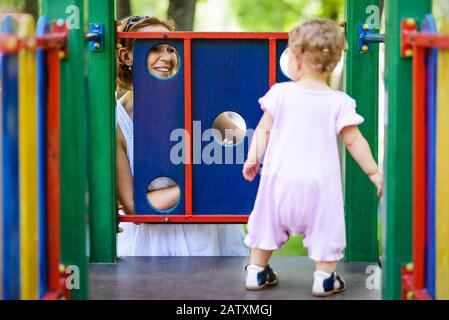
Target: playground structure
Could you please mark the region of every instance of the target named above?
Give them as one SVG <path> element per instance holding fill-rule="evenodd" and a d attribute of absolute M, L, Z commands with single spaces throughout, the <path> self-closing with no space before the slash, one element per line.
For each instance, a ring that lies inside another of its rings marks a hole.
<path fill-rule="evenodd" d="M 261 63 L 259 71 L 251 69 L 250 58 L 243 64 L 247 71 L 238 89 L 249 85 L 255 77 L 262 79 L 259 84 L 238 92 L 242 101 L 231 101 L 231 106 L 244 116 L 248 127 L 255 127 L 257 117 L 256 99 L 274 83 L 286 80 L 277 63 L 286 43 L 286 33 L 115 33 L 114 8 L 109 0 L 90 1 L 87 9 L 80 0 L 49 1 L 42 0 L 42 16 L 34 33 L 34 23 L 29 16 L 4 17 L 0 41 L 2 97 L 2 204 L 0 214 L 3 224 L 1 236 L 1 291 L 3 299 L 88 299 L 88 262 L 116 262 L 115 243 L 118 220 L 162 223 L 183 222 L 246 222 L 253 187 L 238 185 L 233 196 L 242 193 L 243 197 L 215 205 L 224 189 L 198 183 L 199 174 L 224 181 L 225 188 L 231 182 L 214 166 L 186 164 L 179 166 L 152 160 L 148 153 L 158 141 L 144 138 L 145 118 L 154 117 L 157 110 L 139 107 L 144 101 L 161 104 L 162 95 L 147 96 L 148 89 L 156 86 L 160 92 L 178 92 L 173 101 L 166 102 L 169 115 L 163 124 L 149 129 L 156 133 L 177 127 L 192 133 L 192 121 L 199 120 L 209 123 L 224 109 L 217 106 L 209 110 L 197 88 L 213 73 L 201 73 L 201 63 L 207 64 L 211 53 L 221 52 L 220 58 L 238 64 L 238 47 Z M 449 236 L 448 171 L 442 164 L 448 161 L 449 148 L 447 114 L 449 80 L 442 70 L 448 70 L 449 30 L 445 20 L 439 34 L 428 14 L 432 12 L 432 0 L 385 0 L 386 36 L 378 35 L 379 28 L 366 23 L 371 14 L 366 8 L 379 6 L 379 0 L 346 0 L 345 31 L 348 42 L 346 56 L 345 89 L 358 103 L 358 111 L 366 120 L 360 127 L 374 151 L 378 148 L 378 47 L 372 43 L 386 41 L 386 86 L 388 94 L 385 155 L 386 186 L 383 209 L 383 279 L 382 294 L 384 299 L 449 299 L 449 244 L 445 240 Z M 160 172 L 173 175 L 180 182 L 182 198 L 175 212 L 161 213 L 148 206 L 147 198 L 135 193 L 137 211 L 146 215 L 117 217 L 115 190 L 115 53 L 117 38 L 135 38 L 135 94 L 136 166 L 135 190 L 143 189 Z M 344 157 L 347 239 L 346 262 L 378 262 L 378 206 L 374 189 L 367 178 L 352 159 Z M 182 62 L 178 75 L 164 82 L 148 76 L 144 62 L 147 52 L 156 43 L 169 43 L 179 50 Z M 77 266 L 80 286 L 68 292 L 65 281 L 74 269 L 63 266 Z M 80 20 L 89 19 L 89 34 L 69 23 L 68 11 Z M 216 94 L 212 101 L 221 101 L 231 97 L 211 83 L 207 83 Z M 167 152 L 167 146 L 159 144 L 154 158 Z M 88 52 L 87 91 L 85 84 L 85 48 Z M 174 113 L 170 106 L 184 106 L 184 112 Z M 238 165 L 233 165 L 230 175 L 239 175 Z M 231 68 L 224 77 L 238 77 Z M 244 92 L 249 92 L 251 102 L 245 101 Z"/>

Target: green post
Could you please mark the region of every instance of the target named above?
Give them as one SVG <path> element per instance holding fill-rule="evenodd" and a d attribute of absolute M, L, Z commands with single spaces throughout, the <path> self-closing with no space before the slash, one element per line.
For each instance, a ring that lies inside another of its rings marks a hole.
<path fill-rule="evenodd" d="M 379 32 L 380 15 L 379 0 L 346 0 L 345 7 L 346 35 L 348 43 L 348 49 L 346 53 L 345 88 L 346 92 L 357 101 L 357 112 L 364 117 L 365 121 L 359 127 L 368 142 L 376 160 L 377 159 L 378 147 L 378 68 L 379 46 L 374 43 L 370 52 L 364 53 L 359 52 L 359 25 L 369 24 L 374 32 Z M 345 157 L 345 210 L 347 233 L 347 246 L 345 255 L 347 261 L 378 262 L 378 245 L 377 241 L 378 219 L 376 191 L 374 187 L 367 176 L 353 159 L 347 151 Z"/>
<path fill-rule="evenodd" d="M 87 230 L 88 226 L 87 203 L 87 165 L 86 122 L 87 116 L 85 82 L 85 46 L 83 22 L 84 13 L 83 6 L 83 0 L 42 0 L 42 13 L 48 17 L 50 21 L 61 19 L 66 20 L 69 27 L 68 48 L 68 58 L 61 60 L 61 195 L 61 261 L 64 265 L 78 267 L 79 273 L 79 289 L 71 289 L 71 299 L 88 299 L 88 283 Z M 72 284 L 77 285 L 76 277 L 78 274 L 74 268 L 70 269 L 73 280 Z"/>
<path fill-rule="evenodd" d="M 412 260 L 412 58 L 401 58 L 401 30 L 400 26 L 401 20 L 411 17 L 420 22 L 424 15 L 432 11 L 432 0 L 386 0 L 386 56 L 385 79 L 388 103 L 386 113 L 385 140 L 385 153 L 386 193 L 385 204 L 386 210 L 384 220 L 386 224 L 383 229 L 385 234 L 384 256 L 385 258 L 383 272 L 383 299 L 401 299 L 401 267 Z"/>
<path fill-rule="evenodd" d="M 89 0 L 89 24 L 102 24 L 104 28 L 104 48 L 99 51 L 88 51 L 88 77 L 89 139 L 89 157 L 91 233 L 91 262 L 111 263 L 116 261 L 116 235 L 117 229 L 115 171 L 115 50 L 116 46 L 115 41 L 114 1 L 106 0 Z"/>

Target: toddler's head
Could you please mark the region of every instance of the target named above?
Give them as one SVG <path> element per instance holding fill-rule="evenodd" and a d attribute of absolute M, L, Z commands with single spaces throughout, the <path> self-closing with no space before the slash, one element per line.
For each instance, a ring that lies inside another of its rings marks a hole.
<path fill-rule="evenodd" d="M 329 20 L 319 19 L 313 19 L 298 25 L 289 32 L 289 73 L 293 80 L 298 80 L 306 73 L 310 73 L 322 77 L 327 77 L 334 69 L 340 60 L 345 44 L 345 37 L 337 25 L 333 22 Z"/>

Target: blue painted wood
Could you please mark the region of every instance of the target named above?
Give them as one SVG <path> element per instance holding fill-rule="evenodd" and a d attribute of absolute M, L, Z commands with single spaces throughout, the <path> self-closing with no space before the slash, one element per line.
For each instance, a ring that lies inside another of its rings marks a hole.
<path fill-rule="evenodd" d="M 164 80 L 159 79 L 150 74 L 147 68 L 147 56 L 151 48 L 155 45 L 160 44 L 160 40 L 140 40 L 135 43 L 134 52 L 134 64 L 133 68 L 134 76 L 134 193 L 135 206 L 137 214 L 162 214 L 153 208 L 149 203 L 146 195 L 148 186 L 153 179 L 163 176 L 172 178 L 179 186 L 181 190 L 181 196 L 179 204 L 164 214 L 185 214 L 184 187 L 185 170 L 183 165 L 173 164 L 170 159 L 171 148 L 179 142 L 170 142 L 170 135 L 174 129 L 184 129 L 184 67 L 182 63 L 177 74 L 170 79 Z M 177 49 L 179 53 L 183 58 L 183 43 L 180 39 L 164 41 Z"/>
<path fill-rule="evenodd" d="M 436 103 L 437 89 L 437 72 L 438 50 L 434 49 L 428 49 L 426 60 L 427 70 L 427 92 L 426 96 L 427 102 L 427 155 L 427 207 L 426 250 L 426 274 L 425 281 L 428 292 L 435 299 L 435 273 L 436 241 L 435 236 L 436 192 L 436 127 L 437 107 Z M 437 33 L 435 18 L 430 14 L 425 16 L 422 25 L 422 32 Z"/>
<path fill-rule="evenodd" d="M 193 121 L 201 121 L 202 132 L 211 128 L 215 118 L 224 111 L 233 111 L 239 113 L 245 120 L 247 129 L 255 129 L 263 113 L 257 101 L 267 92 L 269 85 L 269 46 L 267 40 L 198 40 L 193 43 L 192 50 L 192 67 Z M 193 154 L 194 158 L 202 158 L 201 164 L 193 165 L 193 213 L 205 215 L 212 214 L 249 214 L 253 207 L 259 181 L 259 177 L 252 183 L 246 182 L 242 176 L 242 168 L 249 144 L 249 138 L 234 146 L 224 146 L 212 138 L 201 142 L 201 150 L 208 155 L 207 148 L 215 146 L 222 154 L 216 158 L 223 164 L 208 164 L 204 162 L 206 158 L 199 155 L 200 150 L 194 149 Z M 231 164 L 225 164 L 227 155 L 231 160 Z M 237 154 L 239 149 L 243 151 L 239 160 Z"/>
<path fill-rule="evenodd" d="M 39 262 L 39 297 L 43 297 L 47 291 L 48 283 L 48 260 L 47 221 L 47 194 L 46 190 L 47 186 L 46 153 L 47 149 L 46 140 L 47 95 L 47 73 L 46 54 L 43 49 L 37 49 L 37 81 L 38 99 L 37 103 L 38 113 L 38 197 L 38 219 L 39 229 L 38 234 L 39 240 L 38 244 L 39 252 L 38 256 Z M 36 35 L 41 36 L 49 32 L 46 16 L 41 16 L 37 22 Z"/>
<path fill-rule="evenodd" d="M 235 146 L 223 146 L 210 135 L 202 141 L 201 137 L 212 125 L 215 118 L 224 111 L 235 111 L 243 117 L 248 129 L 254 129 L 262 114 L 257 100 L 267 92 L 269 83 L 269 46 L 267 40 L 217 40 L 192 40 L 192 90 L 193 150 L 192 155 L 194 163 L 192 171 L 193 179 L 193 214 L 249 214 L 253 207 L 259 179 L 249 185 L 241 175 L 242 165 L 248 149 L 248 139 Z M 148 73 L 146 66 L 146 57 L 151 47 L 161 42 L 158 40 L 141 40 L 136 42 L 134 50 L 134 179 L 136 211 L 140 214 L 161 214 L 149 205 L 146 196 L 147 185 L 156 177 L 167 176 L 175 180 L 181 188 L 181 199 L 179 204 L 167 214 L 185 214 L 184 188 L 185 178 L 183 164 L 173 164 L 170 159 L 170 150 L 182 140 L 175 134 L 174 141 L 170 141 L 170 135 L 174 129 L 184 129 L 184 65 L 175 77 L 167 80 L 157 79 Z M 203 153 L 214 156 L 212 149 L 221 153 L 216 159 L 223 164 L 214 163 L 210 164 L 204 162 Z M 182 58 L 184 54 L 182 41 L 168 40 L 163 42 L 176 47 Z M 236 149 L 244 149 L 241 159 L 236 159 Z M 225 164 L 227 159 L 231 159 L 231 164 Z"/>
<path fill-rule="evenodd" d="M 8 201 L 3 201 L 3 247 L 1 251 L 3 255 L 3 296 L 4 300 L 20 299 L 20 267 L 19 226 L 19 194 L 18 137 L 18 62 L 17 55 L 6 55 L 0 54 L 0 68 L 2 87 L 2 140 L 2 185 L 3 199 L 8 199 Z M 1 32 L 5 34 L 16 32 L 16 25 L 12 17 L 8 16 L 4 19 Z"/>
<path fill-rule="evenodd" d="M 276 82 L 283 82 L 292 81 L 286 76 L 285 76 L 281 69 L 279 62 L 280 62 L 280 58 L 283 52 L 284 52 L 288 45 L 288 40 L 277 40 L 276 48 L 277 62 L 276 78 Z"/>

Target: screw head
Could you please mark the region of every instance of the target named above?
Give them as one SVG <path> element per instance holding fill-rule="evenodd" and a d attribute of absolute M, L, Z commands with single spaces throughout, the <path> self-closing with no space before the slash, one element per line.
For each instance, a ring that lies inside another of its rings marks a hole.
<path fill-rule="evenodd" d="M 64 274 L 66 269 L 66 266 L 64 264 L 60 264 L 59 267 L 59 272 L 60 274 Z"/>
<path fill-rule="evenodd" d="M 117 43 L 116 48 L 119 49 L 123 47 L 121 43 Z"/>
<path fill-rule="evenodd" d="M 413 57 L 414 53 L 412 49 L 407 49 L 405 52 L 405 56 L 409 58 L 412 57 Z"/>
<path fill-rule="evenodd" d="M 59 19 L 56 21 L 56 25 L 59 27 L 63 27 L 65 23 L 65 20 L 63 19 Z"/>
<path fill-rule="evenodd" d="M 95 50 L 96 49 L 100 49 L 101 47 L 100 43 L 96 42 L 94 45 Z"/>
<path fill-rule="evenodd" d="M 13 50 L 12 51 L 17 49 L 18 45 L 18 40 L 15 38 L 9 38 L 6 44 L 6 46 L 9 50 Z"/>
<path fill-rule="evenodd" d="M 369 51 L 369 47 L 366 45 L 365 44 L 362 48 L 362 52 L 367 53 Z"/>
<path fill-rule="evenodd" d="M 413 18 L 408 18 L 406 21 L 407 26 L 410 27 L 415 27 L 416 25 L 416 20 Z"/>
<path fill-rule="evenodd" d="M 413 263 L 409 263 L 406 265 L 406 269 L 408 272 L 412 272 L 414 270 L 414 266 Z"/>
<path fill-rule="evenodd" d="M 61 50 L 60 52 L 59 50 L 59 57 L 60 59 L 64 59 L 66 57 L 65 52 Z"/>
<path fill-rule="evenodd" d="M 32 38 L 31 38 L 29 39 L 28 39 L 27 43 L 27 47 L 31 49 L 35 49 L 37 45 L 36 39 Z"/>
<path fill-rule="evenodd" d="M 364 31 L 369 30 L 369 25 L 368 24 L 364 24 L 363 26 L 363 30 L 366 30 Z"/>
<path fill-rule="evenodd" d="M 167 216 L 165 219 L 165 222 L 168 222 L 169 220 Z"/>
<path fill-rule="evenodd" d="M 409 291 L 408 293 L 407 291 L 406 298 L 408 300 L 413 300 L 414 298 L 414 293 L 413 291 Z"/>

